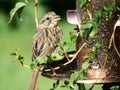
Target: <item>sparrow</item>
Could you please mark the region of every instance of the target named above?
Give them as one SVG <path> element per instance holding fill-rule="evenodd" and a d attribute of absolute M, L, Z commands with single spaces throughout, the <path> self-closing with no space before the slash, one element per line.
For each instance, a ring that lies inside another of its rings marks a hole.
<path fill-rule="evenodd" d="M 43 58 L 52 53 L 58 53 L 60 48 L 56 45 L 54 44 L 61 42 L 63 37 L 63 35 L 62 31 L 58 25 L 58 21 L 61 19 L 59 15 L 58 16 L 55 12 L 51 11 L 53 12 L 49 12 L 42 17 L 38 26 L 35 34 L 33 38 L 32 49 L 32 61 L 36 60 L 37 57 L 41 57 Z M 44 67 L 44 65 L 38 65 L 40 66 L 36 66 L 37 72 L 35 69 L 33 72 L 32 77 L 29 88 L 28 90 L 37 90 L 38 88 L 38 84 L 39 78 L 41 74 Z"/>

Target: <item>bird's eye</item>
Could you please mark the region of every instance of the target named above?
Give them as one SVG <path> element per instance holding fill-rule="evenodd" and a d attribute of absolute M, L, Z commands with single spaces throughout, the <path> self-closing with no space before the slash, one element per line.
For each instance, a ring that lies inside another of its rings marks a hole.
<path fill-rule="evenodd" d="M 49 20 L 51 18 L 47 17 L 46 20 Z"/>

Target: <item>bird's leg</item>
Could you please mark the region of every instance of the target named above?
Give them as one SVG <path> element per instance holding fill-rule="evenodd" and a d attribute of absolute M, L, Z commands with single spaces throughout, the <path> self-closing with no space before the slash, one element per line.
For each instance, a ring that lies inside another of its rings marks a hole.
<path fill-rule="evenodd" d="M 54 67 L 52 67 L 49 63 L 48 66 L 51 70 L 53 75 L 54 76 L 58 76 L 58 75 L 55 70 Z"/>
<path fill-rule="evenodd" d="M 47 63 L 47 67 L 49 68 L 52 73 L 53 76 L 57 76 L 57 72 L 56 74 L 55 69 L 51 64 L 52 63 Z"/>
<path fill-rule="evenodd" d="M 53 76 L 58 76 L 58 75 L 53 67 L 50 67 L 53 74 Z"/>

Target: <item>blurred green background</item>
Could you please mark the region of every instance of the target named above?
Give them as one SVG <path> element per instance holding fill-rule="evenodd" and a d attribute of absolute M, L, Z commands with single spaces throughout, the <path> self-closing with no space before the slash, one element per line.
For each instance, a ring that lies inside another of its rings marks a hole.
<path fill-rule="evenodd" d="M 12 58 L 10 54 L 15 51 L 15 48 L 20 48 L 21 52 L 25 59 L 24 63 L 28 65 L 30 65 L 31 61 L 31 57 L 32 53 L 31 54 L 32 48 L 32 40 L 36 29 L 35 30 L 34 11 L 34 0 L 28 0 L 30 3 L 31 4 L 27 7 L 25 7 L 21 15 L 23 19 L 23 21 L 22 23 L 16 15 L 13 20 L 10 24 L 7 24 L 9 20 L 9 14 L 10 10 L 14 7 L 16 2 L 20 1 L 24 2 L 24 0 L 0 0 L 0 90 L 27 90 L 28 88 L 32 73 L 32 70 L 27 69 L 21 66 L 19 62 L 12 63 L 13 58 Z M 39 1 L 38 14 L 39 18 L 47 12 L 50 11 L 54 11 L 58 14 L 61 15 L 62 19 L 59 24 L 59 25 L 63 31 L 64 35 L 64 41 L 69 41 L 69 31 L 75 28 L 75 26 L 68 23 L 66 19 L 66 10 L 73 9 L 75 9 L 75 0 L 41 0 Z M 52 80 L 45 77 L 41 77 L 39 83 L 39 90 L 50 90 L 50 89 L 55 81 L 56 80 Z M 56 90 L 69 90 L 66 88 L 59 88 Z"/>

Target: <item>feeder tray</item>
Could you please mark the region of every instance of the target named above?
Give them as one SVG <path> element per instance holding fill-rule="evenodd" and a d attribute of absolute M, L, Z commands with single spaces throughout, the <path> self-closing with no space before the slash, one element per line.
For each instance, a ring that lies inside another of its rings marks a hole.
<path fill-rule="evenodd" d="M 77 83 L 82 83 L 89 84 L 90 83 L 95 84 L 99 84 L 112 83 L 119 83 L 120 81 L 120 80 L 113 80 L 115 79 L 111 80 L 110 79 L 106 80 L 108 79 L 104 80 L 99 79 L 91 80 L 87 79 L 89 80 L 78 80 Z"/>

